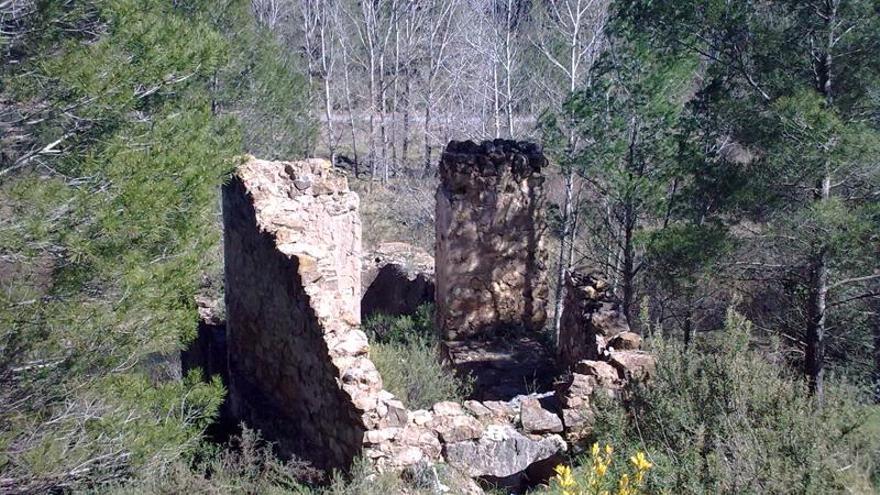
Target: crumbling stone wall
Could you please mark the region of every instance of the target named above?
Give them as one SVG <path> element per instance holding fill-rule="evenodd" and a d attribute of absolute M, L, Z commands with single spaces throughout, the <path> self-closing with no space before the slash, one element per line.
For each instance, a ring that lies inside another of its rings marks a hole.
<path fill-rule="evenodd" d="M 345 179 L 333 174 L 327 161 L 269 162 L 252 159 L 240 167 L 223 192 L 223 204 L 228 350 L 230 379 L 230 406 L 234 414 L 277 442 L 282 453 L 307 459 L 319 467 L 346 467 L 360 451 L 365 427 L 363 415 L 376 406 L 381 383 L 378 372 L 366 356 L 367 338 L 359 329 L 360 267 L 360 224 L 357 195 L 349 191 Z"/>
<path fill-rule="evenodd" d="M 571 270 L 565 280 L 565 297 L 558 341 L 559 360 L 563 368 L 570 369 L 581 360 L 598 360 L 604 351 L 610 339 L 622 333 L 630 333 L 628 324 L 620 308 L 620 304 L 605 281 L 594 273 L 587 271 Z"/>
<path fill-rule="evenodd" d="M 445 340 L 459 340 L 479 336 L 489 336 L 498 329 L 520 327 L 534 331 L 542 330 L 546 320 L 546 302 L 549 293 L 546 278 L 544 235 L 546 231 L 542 168 L 548 163 L 539 147 L 531 143 L 496 140 L 476 144 L 470 141 L 449 143 L 443 153 L 439 164 L 440 182 L 436 195 L 435 240 L 436 285 L 435 298 L 438 329 Z"/>

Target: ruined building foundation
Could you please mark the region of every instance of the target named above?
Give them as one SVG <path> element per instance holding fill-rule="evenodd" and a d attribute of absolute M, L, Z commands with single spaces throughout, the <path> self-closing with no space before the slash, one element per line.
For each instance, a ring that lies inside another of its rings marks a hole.
<path fill-rule="evenodd" d="M 369 355 L 369 343 L 360 326 L 362 292 L 383 285 L 372 282 L 362 288 L 362 255 L 358 197 L 326 161 L 271 162 L 248 158 L 223 189 L 227 369 L 230 415 L 258 430 L 285 456 L 297 456 L 320 468 L 346 468 L 360 455 L 380 470 L 443 462 L 474 478 L 509 484 L 531 477 L 546 475 L 569 445 L 583 441 L 593 424 L 588 400 L 593 392 L 619 390 L 628 379 L 643 379 L 653 371 L 651 356 L 635 350 L 605 354 L 596 348 L 597 360 L 577 360 L 567 377 L 541 392 L 526 390 L 501 398 L 479 397 L 459 403 L 443 401 L 423 410 L 411 410 L 386 389 Z M 526 369 L 553 380 L 556 360 L 533 335 L 544 323 L 547 292 L 543 266 L 540 168 L 545 163 L 537 148 L 519 143 L 457 143 L 444 156 L 442 195 L 447 217 L 439 220 L 446 239 L 438 240 L 436 300 L 442 307 L 442 324 L 453 364 L 475 363 L 488 352 L 503 358 L 490 364 L 502 375 L 487 374 L 488 383 L 503 383 L 507 365 L 519 380 Z M 368 277 L 377 277 L 386 264 L 408 265 L 396 282 L 425 288 L 409 307 L 428 297 L 429 278 L 412 277 L 416 265 L 429 268 L 430 262 L 406 263 L 396 258 L 424 259 L 396 246 L 385 246 L 381 255 L 369 254 Z M 492 340 L 492 333 L 511 325 L 525 331 L 524 336 Z M 378 298 L 374 307 L 406 312 L 411 309 Z M 506 340 L 507 350 L 492 346 Z"/>

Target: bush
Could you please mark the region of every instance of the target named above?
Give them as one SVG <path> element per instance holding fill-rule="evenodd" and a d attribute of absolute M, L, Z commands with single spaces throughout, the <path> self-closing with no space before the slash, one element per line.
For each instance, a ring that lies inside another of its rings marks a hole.
<path fill-rule="evenodd" d="M 601 450 L 598 443 L 594 443 L 591 450 L 588 467 L 584 469 L 580 476 L 576 476 L 570 467 L 563 465 L 558 465 L 554 470 L 556 474 L 551 485 L 554 492 L 563 495 L 609 495 L 613 493 L 617 495 L 641 495 L 645 493 L 643 489 L 649 470 L 653 467 L 643 452 L 638 452 L 631 456 L 627 467 L 621 467 L 619 462 L 615 462 L 614 451 L 611 445 L 606 444 Z"/>
<path fill-rule="evenodd" d="M 628 413 L 609 401 L 598 404 L 596 433 L 600 441 L 622 446 L 626 451 L 645 450 L 655 467 L 648 481 L 648 493 L 765 493 L 782 494 L 873 493 L 871 476 L 878 445 L 878 435 L 867 428 L 866 421 L 874 407 L 861 404 L 856 390 L 840 383 L 828 387 L 825 408 L 819 408 L 809 396 L 802 378 L 784 374 L 761 353 L 749 348 L 750 324 L 734 311 L 728 311 L 726 327 L 714 343 L 702 343 L 699 348 L 685 352 L 681 345 L 659 339 L 652 340 L 652 348 L 658 357 L 657 376 L 648 386 L 639 386 L 629 391 L 626 403 Z"/>
<path fill-rule="evenodd" d="M 381 315 L 369 319 L 363 324 L 371 343 L 371 358 L 381 374 L 386 389 L 401 399 L 410 408 L 428 408 L 436 402 L 447 400 L 458 401 L 463 400 L 470 392 L 471 380 L 458 378 L 454 372 L 442 366 L 439 359 L 439 341 L 433 326 L 433 308 L 429 305 L 423 305 L 414 316 L 403 316 L 393 317 Z"/>

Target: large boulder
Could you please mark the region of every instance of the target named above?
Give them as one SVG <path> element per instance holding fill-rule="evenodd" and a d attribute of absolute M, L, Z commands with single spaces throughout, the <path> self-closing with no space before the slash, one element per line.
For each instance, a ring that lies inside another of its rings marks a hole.
<path fill-rule="evenodd" d="M 566 450 L 566 442 L 558 435 L 550 435 L 538 438 L 529 437 L 517 431 L 509 425 L 493 425 L 488 427 L 480 439 L 449 444 L 445 445 L 445 458 L 448 463 L 475 478 L 483 477 L 504 478 L 523 472 L 534 464 L 552 457 L 558 453 Z"/>

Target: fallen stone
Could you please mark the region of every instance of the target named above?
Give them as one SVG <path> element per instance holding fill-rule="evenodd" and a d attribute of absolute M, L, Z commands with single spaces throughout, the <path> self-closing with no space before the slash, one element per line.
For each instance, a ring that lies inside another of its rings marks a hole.
<path fill-rule="evenodd" d="M 380 426 L 385 428 L 394 427 L 404 427 L 408 422 L 408 413 L 406 408 L 400 400 L 390 400 L 383 403 L 387 411 L 385 415 L 380 422 Z"/>
<path fill-rule="evenodd" d="M 595 377 L 598 385 L 604 388 L 619 388 L 621 385 L 617 369 L 610 364 L 603 361 L 582 360 L 577 363 L 574 370 L 576 374 L 586 375 Z"/>
<path fill-rule="evenodd" d="M 614 337 L 608 342 L 607 346 L 616 351 L 631 350 L 636 350 L 640 349 L 642 341 L 641 336 L 633 332 L 627 331 L 619 334 Z"/>
<path fill-rule="evenodd" d="M 565 435 L 568 440 L 573 442 L 577 442 L 588 437 L 592 430 L 593 425 L 595 421 L 595 414 L 587 407 L 579 407 L 581 408 L 563 409 L 563 421 L 565 429 Z"/>
<path fill-rule="evenodd" d="M 445 416 L 436 416 L 427 426 L 437 432 L 441 440 L 445 443 L 451 443 L 478 438 L 482 435 L 484 427 L 478 420 L 470 416 L 462 414 L 463 415 Z"/>
<path fill-rule="evenodd" d="M 437 403 L 432 407 L 434 414 L 441 416 L 448 415 L 459 415 L 464 414 L 462 407 L 459 403 L 454 402 L 450 401 L 443 401 Z"/>
<path fill-rule="evenodd" d="M 490 426 L 479 440 L 447 444 L 445 448 L 445 457 L 447 462 L 472 477 L 494 477 L 503 478 L 524 471 L 531 465 L 566 450 L 565 441 L 558 435 L 549 435 L 539 439 L 530 438 L 518 432 L 511 426 Z"/>
<path fill-rule="evenodd" d="M 484 418 L 493 415 L 493 411 L 484 405 L 480 402 L 475 400 L 468 400 L 464 402 L 464 407 L 478 418 Z"/>
<path fill-rule="evenodd" d="M 381 429 L 369 430 L 364 433 L 364 444 L 371 445 L 381 444 L 390 440 L 401 433 L 401 428 L 385 428 Z"/>
<path fill-rule="evenodd" d="M 593 392 L 599 386 L 595 376 L 581 374 L 579 373 L 572 373 L 568 380 L 558 383 L 556 387 L 556 400 L 565 408 L 572 408 L 585 406 L 589 406 L 589 399 Z"/>
<path fill-rule="evenodd" d="M 508 419 L 513 419 L 516 415 L 516 410 L 509 402 L 492 400 L 490 401 L 484 401 L 483 405 L 491 411 L 492 411 L 493 415 L 499 418 Z"/>
<path fill-rule="evenodd" d="M 537 399 L 526 399 L 521 402 L 520 417 L 520 421 L 523 428 L 526 432 L 538 434 L 543 433 L 558 433 L 563 431 L 563 422 L 556 414 L 543 408 Z"/>
<path fill-rule="evenodd" d="M 432 420 L 434 416 L 430 411 L 420 409 L 420 410 L 411 411 L 409 414 L 409 419 L 415 424 L 420 426 L 426 424 Z"/>
<path fill-rule="evenodd" d="M 655 373 L 656 367 L 656 361 L 653 355 L 642 351 L 615 351 L 610 354 L 610 362 L 620 373 L 626 380 L 644 381 L 648 379 Z"/>

